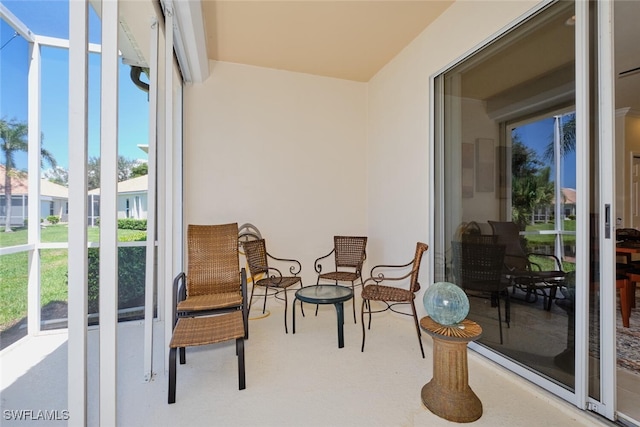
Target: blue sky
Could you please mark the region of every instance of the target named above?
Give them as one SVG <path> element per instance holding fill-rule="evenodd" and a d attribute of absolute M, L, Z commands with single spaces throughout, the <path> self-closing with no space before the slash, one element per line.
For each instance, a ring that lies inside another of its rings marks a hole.
<path fill-rule="evenodd" d="M 68 168 L 68 56 L 66 49 L 42 48 L 42 92 L 41 96 L 43 147 L 52 153 L 61 167 Z M 27 122 L 27 87 L 28 43 L 20 36 L 14 37 L 15 31 L 4 20 L 0 20 L 0 72 L 0 117 L 4 119 L 15 119 L 22 122 Z M 148 143 L 148 95 L 131 83 L 129 75 L 130 67 L 121 63 L 120 70 L 119 99 L 119 154 L 130 159 L 146 159 L 146 154 L 136 146 Z M 68 0 L 0 0 L 3 4 L 35 34 L 68 39 Z M 99 157 L 100 122 L 99 111 L 100 83 L 100 56 L 91 53 L 89 63 L 89 157 Z M 89 41 L 100 44 L 100 21 L 91 9 L 89 27 Z M 26 154 L 17 158 L 18 168 L 26 168 Z"/>
<path fill-rule="evenodd" d="M 522 126 L 518 127 L 516 131 L 523 143 L 537 152 L 540 160 L 548 164 L 550 160 L 544 159 L 543 154 L 548 144 L 553 141 L 554 129 L 554 118 L 550 117 Z M 576 165 L 575 152 L 565 154 L 562 160 L 562 169 L 563 173 L 561 185 L 567 188 L 576 188 L 576 174 L 575 169 Z M 552 165 L 552 175 L 554 170 Z M 568 116 L 564 116 L 565 120 Z"/>

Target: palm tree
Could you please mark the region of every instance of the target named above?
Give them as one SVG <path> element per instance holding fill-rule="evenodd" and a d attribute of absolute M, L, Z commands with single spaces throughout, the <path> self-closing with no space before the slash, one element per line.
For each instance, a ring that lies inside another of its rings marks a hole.
<path fill-rule="evenodd" d="M 514 221 L 524 230 L 527 224 L 531 222 L 532 215 L 538 206 L 549 204 L 553 198 L 554 190 L 553 181 L 550 180 L 551 175 L 551 171 L 550 167 L 543 167 L 543 163 L 539 160 L 535 151 L 521 142 L 518 134 L 513 134 L 512 159 L 512 172 L 513 176 L 512 185 L 512 216 Z"/>
<path fill-rule="evenodd" d="M 567 154 L 575 151 L 576 141 L 576 117 L 575 113 L 569 114 L 568 120 L 562 123 L 562 139 L 560 142 L 560 156 L 563 157 Z M 545 147 L 544 158 L 552 161 L 554 157 L 554 138 L 552 134 L 549 144 Z"/>
<path fill-rule="evenodd" d="M 11 232 L 11 211 L 12 205 L 11 201 L 12 195 L 12 188 L 11 181 L 12 177 L 20 172 L 16 169 L 15 161 L 15 157 L 18 152 L 27 152 L 28 148 L 28 127 L 26 123 L 22 123 L 15 121 L 9 121 L 4 119 L 0 119 L 0 152 L 4 155 L 5 179 L 4 185 L 5 201 L 5 232 Z M 47 161 L 52 167 L 56 167 L 56 162 L 52 154 L 43 148 L 41 148 L 41 157 L 42 161 Z M 41 142 L 43 138 L 41 135 Z"/>

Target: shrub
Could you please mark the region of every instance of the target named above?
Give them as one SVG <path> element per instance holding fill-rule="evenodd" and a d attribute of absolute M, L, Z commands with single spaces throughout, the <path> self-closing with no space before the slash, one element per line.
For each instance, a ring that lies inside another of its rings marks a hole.
<path fill-rule="evenodd" d="M 133 307 L 143 304 L 145 288 L 146 256 L 146 247 L 120 247 L 118 250 L 118 309 Z M 88 248 L 88 313 L 95 313 L 99 312 L 99 248 Z"/>
<path fill-rule="evenodd" d="M 118 229 L 137 230 L 146 231 L 147 227 L 147 219 L 138 219 L 127 218 L 123 219 L 118 219 Z"/>
<path fill-rule="evenodd" d="M 58 223 L 59 221 L 59 217 L 54 215 L 50 215 L 46 217 L 47 222 L 54 225 Z"/>

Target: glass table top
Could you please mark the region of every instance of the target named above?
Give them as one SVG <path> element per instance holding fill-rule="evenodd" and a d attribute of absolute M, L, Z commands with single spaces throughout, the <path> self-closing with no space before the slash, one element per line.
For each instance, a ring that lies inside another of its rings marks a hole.
<path fill-rule="evenodd" d="M 303 301 L 321 304 L 335 303 L 347 300 L 353 297 L 353 292 L 351 288 L 337 285 L 315 285 L 304 287 L 296 291 L 296 298 Z"/>

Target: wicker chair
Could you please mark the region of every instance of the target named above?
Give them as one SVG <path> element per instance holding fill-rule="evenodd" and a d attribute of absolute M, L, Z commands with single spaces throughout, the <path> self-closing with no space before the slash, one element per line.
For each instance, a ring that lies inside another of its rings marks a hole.
<path fill-rule="evenodd" d="M 242 245 L 244 251 L 253 285 L 248 310 L 250 312 L 255 289 L 259 286 L 265 288 L 263 307 L 263 315 L 266 310 L 266 302 L 270 288 L 276 289 L 274 297 L 285 301 L 284 319 L 285 333 L 288 333 L 287 320 L 287 309 L 288 305 L 287 290 L 288 288 L 298 283 L 302 289 L 302 283 L 301 278 L 297 276 L 301 270 L 301 265 L 299 261 L 293 259 L 277 258 L 268 253 L 266 249 L 266 244 L 264 239 L 244 241 Z M 269 259 L 281 263 L 290 263 L 289 272 L 294 276 L 284 276 L 278 268 L 270 267 L 268 261 Z M 283 298 L 279 297 L 280 292 L 284 294 Z"/>
<path fill-rule="evenodd" d="M 505 246 L 495 244 L 496 236 L 473 236 L 473 238 L 463 238 L 462 242 L 452 241 L 453 269 L 455 283 L 463 289 L 470 296 L 489 298 L 492 306 L 496 306 L 498 310 L 498 319 L 500 339 L 500 344 L 503 344 L 502 319 L 500 307 L 500 299 L 503 295 L 505 299 L 505 319 L 508 327 L 510 327 L 510 307 L 508 287 L 510 283 L 502 280 L 502 273 L 504 262 Z"/>
<path fill-rule="evenodd" d="M 421 352 L 423 359 L 425 356 L 421 338 L 421 334 L 415 304 L 415 293 L 421 288 L 418 279 L 421 262 L 424 252 L 428 249 L 428 245 L 424 243 L 418 242 L 413 260 L 406 264 L 400 265 L 379 265 L 372 268 L 370 278 L 366 280 L 362 290 L 362 304 L 361 315 L 362 331 L 363 335 L 361 351 L 364 352 L 365 338 L 365 331 L 364 316 L 366 308 L 369 315 L 368 329 L 370 329 L 371 323 L 371 314 L 388 310 L 401 314 L 413 316 Z M 380 284 L 386 281 L 400 281 L 409 278 L 409 283 L 408 288 L 404 288 L 384 285 Z M 395 311 L 394 306 L 398 304 L 409 304 L 412 310 L 411 314 L 400 311 Z M 387 276 L 384 272 L 388 270 L 398 272 L 407 269 L 411 267 L 409 272 L 399 277 Z M 380 310 L 372 311 L 371 301 L 379 301 L 384 303 L 386 307 Z"/>
<path fill-rule="evenodd" d="M 187 232 L 188 260 L 188 270 L 179 274 L 173 281 L 179 286 L 177 312 L 179 317 L 190 317 L 214 314 L 230 311 L 242 310 L 245 321 L 245 337 L 248 338 L 248 327 L 246 305 L 246 276 L 245 269 L 239 267 L 238 243 L 238 227 L 236 223 L 218 225 L 189 225 Z"/>
<path fill-rule="evenodd" d="M 520 242 L 519 227 L 513 222 L 504 222 L 488 221 L 492 228 L 494 235 L 498 236 L 497 243 L 505 246 L 504 274 L 515 288 L 520 288 L 526 292 L 525 301 L 535 302 L 540 295 L 544 298 L 543 305 L 546 311 L 551 310 L 551 303 L 556 297 L 558 287 L 564 283 L 566 274 L 563 270 L 560 260 L 555 255 L 540 253 L 526 253 Z M 532 260 L 531 256 L 549 258 L 554 264 L 556 270 L 543 270 L 541 266 Z"/>
<path fill-rule="evenodd" d="M 174 325 L 172 337 L 169 345 L 170 349 L 169 358 L 169 376 L 168 399 L 169 404 L 175 403 L 176 397 L 176 354 L 179 349 L 181 365 L 186 363 L 185 347 L 208 345 L 231 340 L 236 340 L 236 353 L 238 360 L 239 390 L 245 389 L 245 373 L 244 346 L 246 318 L 243 314 L 244 310 L 238 310 L 218 315 L 194 317 L 178 317 L 176 307 L 176 295 L 178 291 L 178 282 L 174 280 L 173 303 L 173 319 Z"/>
<path fill-rule="evenodd" d="M 345 236 L 334 236 L 334 248 L 327 254 L 315 260 L 314 265 L 318 275 L 316 284 L 320 284 L 320 280 L 326 280 L 333 281 L 336 285 L 340 282 L 350 282 L 353 291 L 355 286 L 354 282 L 359 279 L 361 284 L 363 284 L 361 275 L 363 264 L 366 258 L 366 251 L 367 237 Z M 335 271 L 323 272 L 322 262 L 327 259 L 334 253 Z M 355 298 L 353 301 L 353 311 L 354 323 L 356 323 Z"/>

